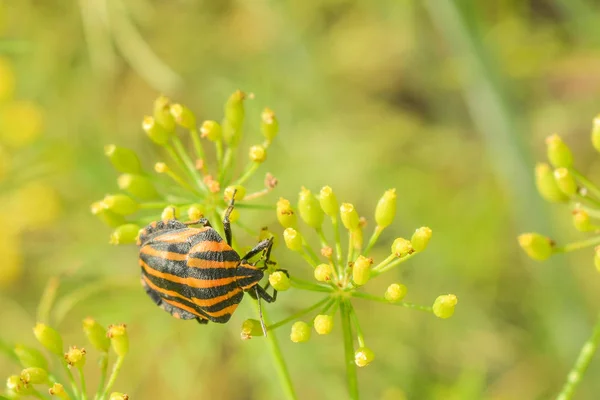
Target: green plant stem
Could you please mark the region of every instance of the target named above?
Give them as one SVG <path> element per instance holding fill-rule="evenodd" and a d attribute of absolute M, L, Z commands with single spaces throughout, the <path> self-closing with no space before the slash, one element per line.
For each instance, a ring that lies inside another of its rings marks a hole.
<path fill-rule="evenodd" d="M 235 202 L 235 207 L 239 209 L 260 209 L 265 210 L 274 211 L 276 210 L 276 206 L 267 204 L 255 204 L 241 203 Z"/>
<path fill-rule="evenodd" d="M 267 332 L 275 329 L 286 324 L 295 320 L 305 315 L 318 308 L 322 305 L 329 301 L 331 297 L 327 296 L 311 306 L 308 307 L 282 320 L 267 327 Z"/>
<path fill-rule="evenodd" d="M 114 365 L 110 376 L 107 384 L 106 385 L 100 398 L 100 400 L 103 400 L 107 396 L 115 382 L 124 361 L 124 357 L 119 355 Z"/>
<path fill-rule="evenodd" d="M 378 276 L 383 273 L 386 272 L 402 263 L 415 256 L 419 252 L 414 252 L 411 254 L 409 254 L 402 257 L 398 258 L 394 261 L 393 261 L 386 265 L 381 266 L 379 265 L 375 268 L 372 269 L 371 274 L 371 278 Z"/>
<path fill-rule="evenodd" d="M 391 305 L 399 306 L 413 309 L 426 312 L 433 312 L 432 306 L 427 306 L 419 305 L 412 303 L 400 301 L 401 302 L 390 302 L 382 297 L 372 295 L 367 293 L 359 292 L 354 291 L 350 293 L 352 297 L 361 299 L 374 301 Z"/>
<path fill-rule="evenodd" d="M 256 171 L 260 166 L 262 164 L 258 162 L 252 162 L 246 169 L 242 176 L 233 184 L 238 185 L 243 185 Z"/>
<path fill-rule="evenodd" d="M 358 384 L 356 366 L 354 359 L 354 352 L 352 328 L 350 319 L 351 307 L 346 300 L 342 300 L 340 304 L 341 319 L 344 342 L 344 347 L 347 381 L 349 398 L 353 400 L 359 400 Z"/>
<path fill-rule="evenodd" d="M 370 239 L 364 251 L 364 257 L 368 256 L 369 253 L 372 248 L 379 238 L 384 229 L 385 228 L 379 227 L 381 226 L 376 226 Z"/>
<path fill-rule="evenodd" d="M 81 386 L 81 400 L 87 400 L 87 390 L 84 372 L 82 368 L 80 367 L 77 368 L 80 376 Z"/>
<path fill-rule="evenodd" d="M 581 241 L 568 244 L 562 247 L 558 247 L 554 249 L 554 252 L 559 253 L 569 252 L 589 247 L 600 244 L 600 236 L 597 236 Z"/>
<path fill-rule="evenodd" d="M 585 343 L 580 351 L 579 355 L 573 367 L 567 376 L 567 380 L 564 385 L 556 400 L 571 400 L 578 385 L 582 379 L 597 349 L 600 342 L 600 315 L 599 315 L 591 336 Z"/>
<path fill-rule="evenodd" d="M 206 193 L 208 190 L 202 178 L 195 167 L 195 166 L 184 147 L 181 141 L 177 136 L 173 136 L 173 141 L 176 153 L 178 154 L 184 165 L 188 173 L 200 191 Z"/>
<path fill-rule="evenodd" d="M 109 358 L 108 352 L 104 352 L 101 356 L 99 363 L 101 372 L 99 381 L 98 388 L 94 397 L 94 400 L 98 400 L 101 398 L 103 390 L 105 383 L 108 367 L 108 356 Z"/>
<path fill-rule="evenodd" d="M 33 388 L 31 388 L 32 392 L 30 394 L 35 397 L 41 399 L 45 399 L 45 397 L 41 395 L 41 394 L 37 389 Z"/>
<path fill-rule="evenodd" d="M 222 140 L 217 140 L 215 143 L 216 156 L 217 160 L 217 167 L 218 169 L 217 174 L 220 178 L 221 175 L 223 158 L 223 145 Z"/>
<path fill-rule="evenodd" d="M 321 247 L 329 247 L 329 244 L 321 227 L 315 229 L 319 237 L 321 243 Z"/>
<path fill-rule="evenodd" d="M 288 368 L 280 348 L 279 343 L 275 334 L 271 334 L 266 337 L 267 342 L 279 379 L 281 385 L 287 399 L 292 400 L 296 400 L 297 398 Z M 263 318 L 266 324 L 268 321 L 268 317 L 263 309 Z M 258 312 L 258 302 L 254 302 L 256 307 Z"/>
<path fill-rule="evenodd" d="M 54 302 L 56 298 L 57 291 L 60 284 L 60 279 L 57 277 L 51 277 L 48 282 L 41 297 L 37 310 L 37 322 L 49 323 L 49 317 L 50 311 Z"/>
<path fill-rule="evenodd" d="M 203 147 L 199 136 L 198 131 L 195 127 L 189 131 L 192 139 L 193 144 L 196 154 L 197 158 L 201 160 L 206 164 L 206 159 Z M 204 165 L 203 169 L 205 172 L 206 168 L 205 165 Z"/>
<path fill-rule="evenodd" d="M 590 192 L 596 197 L 596 200 L 600 200 L 600 189 L 592 182 L 574 168 L 569 168 L 570 171 L 576 179 L 580 181 L 587 189 Z"/>
<path fill-rule="evenodd" d="M 346 265 L 350 265 L 354 258 L 354 250 L 352 236 L 353 235 L 351 231 L 348 231 L 348 241 L 347 260 Z"/>
<path fill-rule="evenodd" d="M 340 235 L 339 224 L 337 216 L 333 216 L 335 217 L 331 217 L 332 226 L 333 226 L 335 244 L 336 260 L 337 260 L 336 267 L 337 272 L 339 281 L 341 280 L 343 271 L 342 262 L 343 255 L 342 254 L 342 248 Z"/>
<path fill-rule="evenodd" d="M 79 393 L 75 380 L 71 371 L 67 365 L 64 361 L 65 360 L 60 360 L 60 363 L 63 367 L 70 383 L 72 392 L 73 392 L 73 397 L 78 398 L 79 398 Z"/>
<path fill-rule="evenodd" d="M 307 261 L 314 267 L 316 267 L 319 263 L 320 262 L 318 257 L 304 238 L 305 237 L 302 237 L 302 241 L 303 253 L 307 255 L 311 261 Z"/>
<path fill-rule="evenodd" d="M 365 347 L 365 342 L 363 333 L 359 323 L 359 321 L 355 311 L 353 307 L 350 307 L 351 315 L 351 320 L 356 330 L 357 335 L 357 339 L 359 347 Z"/>
<path fill-rule="evenodd" d="M 305 290 L 320 292 L 332 292 L 332 287 L 313 283 L 313 282 L 302 280 L 294 277 L 290 277 L 290 281 L 292 285 L 292 287 L 300 289 Z"/>
<path fill-rule="evenodd" d="M 231 164 L 233 160 L 233 154 L 234 148 L 228 146 L 225 151 L 223 158 L 223 162 L 220 164 L 222 168 L 220 169 L 219 173 L 219 177 L 218 181 L 222 184 L 224 184 L 227 178 L 227 171 L 230 170 Z"/>

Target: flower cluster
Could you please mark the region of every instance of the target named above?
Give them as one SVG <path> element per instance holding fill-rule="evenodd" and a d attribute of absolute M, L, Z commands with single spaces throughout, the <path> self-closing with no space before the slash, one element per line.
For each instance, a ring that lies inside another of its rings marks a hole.
<path fill-rule="evenodd" d="M 554 254 L 568 252 L 598 245 L 595 249 L 594 261 L 596 268 L 600 271 L 600 237 L 598 233 L 600 229 L 600 188 L 574 167 L 572 153 L 570 149 L 556 133 L 546 139 L 548 163 L 538 163 L 535 168 L 536 186 L 541 196 L 547 201 L 555 203 L 564 203 L 569 204 L 572 210 L 572 222 L 576 230 L 593 235 L 587 239 L 559 246 L 550 238 L 538 233 L 523 233 L 518 238 L 519 244 L 530 258 L 541 261 L 546 260 Z M 600 115 L 594 119 L 591 136 L 591 141 L 594 148 L 600 152 Z"/>
<path fill-rule="evenodd" d="M 23 396 L 31 396 L 42 398 L 40 390 L 46 390 L 51 396 L 65 400 L 83 400 L 88 399 L 85 375 L 83 368 L 86 362 L 87 354 L 86 350 L 72 345 L 65 351 L 62 337 L 56 330 L 46 324 L 38 323 L 33 330 L 35 337 L 42 345 L 58 362 L 61 366 L 62 370 L 53 371 L 50 366 L 47 359 L 40 351 L 34 348 L 19 344 L 14 346 L 13 355 L 23 368 L 19 374 L 11 375 L 6 382 L 7 395 L 11 398 L 19 398 Z M 99 364 L 101 375 L 100 382 L 93 398 L 95 400 L 128 400 L 128 395 L 114 391 L 109 395 L 121 368 L 129 347 L 127 331 L 125 325 L 111 325 L 107 330 L 92 318 L 86 318 L 83 322 L 83 330 L 90 344 L 101 353 Z M 109 353 L 111 346 L 117 358 L 107 382 L 109 358 Z M 77 371 L 79 379 L 74 378 L 73 370 Z"/>
<path fill-rule="evenodd" d="M 278 123 L 273 111 L 267 108 L 261 114 L 262 142 L 248 148 L 246 166 L 238 177 L 232 172 L 238 170 L 239 148 L 243 135 L 245 115 L 244 100 L 250 96 L 238 90 L 229 97 L 224 108 L 224 117 L 221 123 L 213 120 L 204 121 L 198 128 L 196 116 L 186 106 L 172 102 L 162 95 L 154 102 L 153 115 L 144 117 L 142 127 L 148 138 L 163 150 L 167 159 L 154 163 L 154 173 L 145 170 L 134 151 L 114 145 L 107 145 L 104 152 L 117 171 L 121 173 L 117 180 L 121 193 L 108 195 L 91 205 L 91 211 L 110 226 L 115 228 L 110 240 L 114 244 L 134 243 L 140 229 L 153 220 L 176 218 L 185 213 L 191 222 L 203 216 L 216 223 L 222 219 L 222 215 L 235 192 L 236 208 L 260 208 L 264 206 L 245 203 L 269 193 L 278 182 L 271 174 L 266 174 L 263 187 L 249 194 L 245 186 L 266 159 L 269 146 L 278 133 Z M 230 218 L 233 223 L 239 219 L 239 212 L 235 209 Z M 188 141 L 194 152 L 189 152 L 182 138 Z M 182 136 L 177 128 L 185 132 Z"/>
<path fill-rule="evenodd" d="M 60 210 L 60 199 L 55 189 L 39 178 L 48 172 L 44 164 L 45 153 L 40 143 L 44 125 L 44 114 L 39 105 L 34 102 L 18 98 L 16 94 L 17 79 L 10 62 L 6 59 L 0 57 L 0 224 L 4 227 L 0 231 L 0 254 L 2 258 L 2 267 L 0 271 L 0 288 L 7 287 L 21 276 L 23 271 L 22 236 L 25 231 L 30 232 L 48 228 L 58 217 Z"/>
<path fill-rule="evenodd" d="M 317 197 L 306 188 L 300 190 L 297 207 L 293 208 L 289 200 L 282 198 L 277 202 L 277 219 L 284 229 L 283 236 L 287 248 L 302 257 L 312 272 L 315 281 L 305 281 L 296 277 L 296 270 L 289 273 L 280 270 L 269 273 L 269 282 L 278 292 L 294 288 L 324 293 L 324 297 L 317 303 L 266 329 L 271 330 L 293 321 L 290 337 L 293 342 L 305 342 L 309 340 L 313 329 L 318 335 L 326 335 L 332 331 L 335 314 L 340 311 L 341 321 L 346 338 L 345 342 L 355 364 L 361 367 L 368 365 L 374 358 L 373 352 L 366 346 L 359 320 L 352 304 L 353 300 L 367 300 L 430 312 L 440 318 L 452 317 L 458 298 L 452 294 L 439 296 L 431 306 L 422 306 L 404 301 L 408 288 L 402 283 L 391 283 L 385 292 L 378 296 L 363 292 L 364 286 L 371 280 L 389 271 L 425 250 L 432 235 L 431 229 L 427 227 L 417 228 L 410 239 L 399 237 L 392 243 L 389 256 L 377 262 L 368 256 L 384 230 L 392 224 L 396 213 L 396 190 L 392 189 L 386 191 L 377 204 L 374 215 L 375 226 L 369 240 L 365 244 L 364 231 L 368 220 L 360 215 L 352 203 L 339 203 L 331 187 L 325 186 Z M 300 230 L 297 214 L 309 230 L 315 231 L 320 243 L 319 249 L 313 248 Z M 261 333 L 258 321 L 248 319 L 242 327 L 242 337 L 247 338 Z M 347 246 L 344 254 L 340 232 L 342 226 L 347 235 Z M 324 227 L 325 218 L 331 223 L 331 238 L 327 237 Z M 318 313 L 306 322 L 299 319 L 313 312 Z M 354 349 L 352 332 L 356 333 L 358 347 Z"/>

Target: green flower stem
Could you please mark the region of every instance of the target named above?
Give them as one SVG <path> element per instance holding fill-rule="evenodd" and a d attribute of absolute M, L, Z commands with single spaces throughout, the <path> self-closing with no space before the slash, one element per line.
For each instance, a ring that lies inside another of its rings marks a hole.
<path fill-rule="evenodd" d="M 110 376 L 107 384 L 100 398 L 100 400 L 104 400 L 106 396 L 110 393 L 110 391 L 114 384 L 124 361 L 124 357 L 120 356 L 119 355 L 114 365 Z"/>
<path fill-rule="evenodd" d="M 261 163 L 255 162 L 251 162 L 243 174 L 234 184 L 237 185 L 243 185 L 256 171 L 259 167 L 260 167 Z"/>
<path fill-rule="evenodd" d="M 222 168 L 221 168 L 218 181 L 221 183 L 225 182 L 227 178 L 227 172 L 231 170 L 231 165 L 233 161 L 233 153 L 234 149 L 230 147 L 227 147 L 224 154 L 223 161 L 221 165 Z"/>
<path fill-rule="evenodd" d="M 359 321 L 355 311 L 353 307 L 352 308 L 350 304 L 350 312 L 351 320 L 356 330 L 357 334 L 357 339 L 359 347 L 365 347 L 365 345 L 364 336 L 361 328 L 360 327 Z"/>
<path fill-rule="evenodd" d="M 578 193 L 576 193 L 574 197 L 577 199 L 579 204 L 586 204 L 587 206 L 594 207 L 600 207 L 600 201 L 595 199 L 595 198 L 589 196 L 589 194 L 585 195 L 585 196 Z"/>
<path fill-rule="evenodd" d="M 206 159 L 203 147 L 201 142 L 200 139 L 198 130 L 195 128 L 189 131 L 191 136 L 194 148 L 196 153 L 196 157 L 206 163 Z M 206 171 L 206 167 L 204 164 L 203 171 Z"/>
<path fill-rule="evenodd" d="M 12 348 L 12 346 L 8 345 L 0 336 L 0 353 L 3 353 L 9 358 L 15 362 L 19 363 L 19 360 Z"/>
<path fill-rule="evenodd" d="M 217 164 L 218 168 L 217 175 L 220 176 L 222 170 L 223 154 L 223 145 L 222 140 L 219 140 L 215 142 L 215 148 L 216 152 Z"/>
<path fill-rule="evenodd" d="M 341 300 L 340 307 L 341 315 L 341 319 L 344 341 L 345 360 L 347 381 L 348 386 L 349 398 L 353 400 L 358 400 L 359 398 L 358 384 L 356 366 L 354 359 L 354 354 L 353 337 L 350 317 L 351 311 L 351 307 L 345 300 Z"/>
<path fill-rule="evenodd" d="M 596 236 L 591 238 L 581 241 L 568 244 L 562 247 L 553 248 L 555 253 L 562 253 L 569 252 L 593 246 L 600 244 L 600 236 Z"/>
<path fill-rule="evenodd" d="M 46 399 L 38 390 L 32 387 L 31 390 L 33 391 L 30 394 L 35 397 L 41 399 Z"/>
<path fill-rule="evenodd" d="M 370 239 L 365 250 L 363 255 L 366 257 L 369 253 L 372 248 L 379 238 L 384 229 L 385 228 L 379 227 L 381 226 L 376 226 Z"/>
<path fill-rule="evenodd" d="M 373 271 L 377 271 L 383 268 L 393 261 L 397 258 L 395 255 L 396 254 L 390 254 L 388 257 L 378 264 L 372 268 Z"/>
<path fill-rule="evenodd" d="M 600 314 L 594 327 L 592 335 L 586 342 L 582 348 L 576 361 L 573 367 L 567 376 L 567 380 L 564 385 L 556 400 L 571 400 L 578 385 L 582 379 L 597 349 L 600 342 Z"/>
<path fill-rule="evenodd" d="M 58 277 L 53 277 L 49 279 L 49 280 L 42 294 L 37 310 L 37 321 L 47 323 L 49 322 L 49 317 L 50 311 L 55 300 L 60 281 Z"/>
<path fill-rule="evenodd" d="M 320 307 L 327 302 L 330 301 L 331 297 L 327 296 L 311 306 L 300 311 L 278 322 L 267 327 L 267 332 L 275 329 L 286 324 L 295 320 L 303 316 Z"/>
<path fill-rule="evenodd" d="M 310 259 L 309 263 L 314 267 L 316 267 L 320 262 L 318 257 L 316 254 L 308 244 L 305 239 L 306 238 L 302 237 L 302 241 L 303 251 Z"/>
<path fill-rule="evenodd" d="M 167 175 L 178 184 L 185 189 L 197 196 L 201 196 L 201 194 L 195 189 L 186 181 L 173 171 L 170 169 L 166 171 Z"/>
<path fill-rule="evenodd" d="M 374 301 L 391 305 L 399 306 L 425 312 L 429 312 L 429 313 L 433 312 L 433 308 L 430 306 L 425 306 L 407 302 L 402 302 L 404 301 L 399 302 L 391 303 L 382 297 L 376 296 L 366 293 L 354 291 L 350 293 L 351 297 L 362 299 Z"/>
<path fill-rule="evenodd" d="M 182 159 L 188 173 L 201 192 L 207 193 L 208 190 L 203 180 L 195 166 L 193 162 L 186 151 L 181 141 L 177 136 L 173 136 L 173 141 L 175 149 L 181 159 Z"/>
<path fill-rule="evenodd" d="M 378 268 L 372 270 L 371 274 L 371 278 L 373 278 L 385 272 L 386 272 L 400 264 L 404 262 L 418 254 L 419 253 L 415 252 L 407 255 L 397 259 L 388 264 Z"/>
<path fill-rule="evenodd" d="M 319 237 L 321 243 L 321 247 L 329 247 L 329 244 L 321 227 L 315 229 Z"/>
<path fill-rule="evenodd" d="M 579 180 L 588 190 L 590 192 L 595 196 L 597 200 L 600 200 L 600 189 L 593 183 L 580 173 L 574 168 L 570 168 L 569 170 L 577 180 Z"/>
<path fill-rule="evenodd" d="M 583 206 L 579 203 L 576 202 L 571 205 L 573 208 L 577 208 L 582 210 L 584 211 L 592 218 L 600 219 L 600 210 Z"/>
<path fill-rule="evenodd" d="M 108 356 L 109 358 L 108 352 L 104 352 L 101 356 L 100 360 L 99 361 L 101 373 L 97 391 L 94 397 L 94 400 L 98 400 L 101 398 L 103 389 L 104 387 L 107 374 L 108 366 Z"/>
<path fill-rule="evenodd" d="M 139 205 L 140 209 L 163 209 L 170 205 L 169 203 L 165 202 L 149 202 L 145 203 L 140 203 Z"/>
<path fill-rule="evenodd" d="M 241 203 L 235 202 L 235 207 L 239 209 L 258 209 L 265 210 L 274 211 L 276 210 L 276 206 L 268 204 L 257 204 Z"/>
<path fill-rule="evenodd" d="M 348 243 L 347 260 L 346 265 L 350 265 L 350 264 L 354 259 L 354 250 L 352 236 L 352 232 L 349 231 L 348 234 Z"/>
<path fill-rule="evenodd" d="M 70 383 L 72 392 L 74 398 L 79 398 L 79 392 L 73 375 L 71 371 L 64 360 L 60 360 L 60 364 L 62 365 L 65 372 Z"/>
<path fill-rule="evenodd" d="M 312 282 L 299 279 L 294 277 L 290 277 L 290 281 L 293 287 L 299 289 L 320 292 L 332 292 L 332 288 L 329 286 L 320 285 Z"/>
<path fill-rule="evenodd" d="M 266 339 L 273 359 L 282 388 L 288 400 L 296 400 L 297 398 L 291 377 L 279 345 L 277 338 L 275 334 L 267 335 Z M 267 324 L 268 322 L 268 317 L 263 309 L 263 318 Z M 258 312 L 258 302 L 254 302 L 255 306 Z"/>
<path fill-rule="evenodd" d="M 338 298 L 331 298 L 325 305 L 322 309 L 320 313 L 321 314 L 327 314 L 328 311 L 333 307 L 337 308 L 337 304 L 339 303 Z"/>
<path fill-rule="evenodd" d="M 336 217 L 331 217 L 332 226 L 333 226 L 335 245 L 336 259 L 337 261 L 336 266 L 338 277 L 338 279 L 342 280 L 342 274 L 343 270 L 342 265 L 342 250 L 340 234 L 338 218 Z"/>
<path fill-rule="evenodd" d="M 77 368 L 80 376 L 81 386 L 81 395 L 80 399 L 83 400 L 87 400 L 87 390 L 84 372 L 82 368 L 80 367 Z"/>

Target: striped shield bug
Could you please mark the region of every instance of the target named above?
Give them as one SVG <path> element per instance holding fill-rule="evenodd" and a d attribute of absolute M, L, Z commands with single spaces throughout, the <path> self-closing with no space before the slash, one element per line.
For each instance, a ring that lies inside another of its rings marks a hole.
<path fill-rule="evenodd" d="M 241 302 L 244 292 L 248 292 L 251 296 L 259 301 L 260 310 L 260 298 L 270 303 L 276 300 L 277 294 L 276 289 L 271 296 L 259 283 L 269 262 L 270 253 L 273 243 L 272 239 L 263 240 L 242 257 L 232 248 L 232 232 L 229 218 L 234 206 L 234 195 L 224 215 L 223 223 L 226 241 L 213 228 L 206 218 L 184 223 L 174 219 L 153 222 L 140 232 L 138 243 L 142 285 L 149 296 L 157 305 L 175 317 L 181 319 L 196 319 L 201 325 L 209 322 L 226 323 Z M 262 253 L 264 267 L 258 267 L 249 260 Z M 263 330 L 266 336 L 266 329 L 260 312 Z M 192 228 L 198 224 L 200 228 Z"/>

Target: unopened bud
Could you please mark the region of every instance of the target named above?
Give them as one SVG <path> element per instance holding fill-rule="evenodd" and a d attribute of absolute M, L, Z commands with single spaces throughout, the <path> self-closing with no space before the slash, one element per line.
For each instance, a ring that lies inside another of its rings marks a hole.
<path fill-rule="evenodd" d="M 595 229 L 591 222 L 589 214 L 585 210 L 577 209 L 572 212 L 573 216 L 573 223 L 576 229 L 581 232 L 587 232 L 591 231 Z"/>
<path fill-rule="evenodd" d="M 175 129 L 175 120 L 173 116 L 170 111 L 170 99 L 162 95 L 155 100 L 154 105 L 154 110 L 153 114 L 154 118 L 159 125 L 167 132 L 173 132 Z"/>
<path fill-rule="evenodd" d="M 243 186 L 239 185 L 232 185 L 234 186 L 229 186 L 224 190 L 223 194 L 225 202 L 229 203 L 233 196 L 234 191 L 235 193 L 235 201 L 239 201 L 243 200 L 246 194 L 246 190 Z"/>
<path fill-rule="evenodd" d="M 345 228 L 351 231 L 355 229 L 359 226 L 359 217 L 357 212 L 353 205 L 349 203 L 343 203 L 340 208 L 341 219 L 343 224 Z"/>
<path fill-rule="evenodd" d="M 283 234 L 286 245 L 290 250 L 297 251 L 302 251 L 302 237 L 299 232 L 292 228 L 286 228 Z"/>
<path fill-rule="evenodd" d="M 190 221 L 196 221 L 203 217 L 205 210 L 204 212 L 204 207 L 200 204 L 194 204 L 189 207 L 187 213 L 189 222 Z"/>
<path fill-rule="evenodd" d="M 415 252 L 420 252 L 425 250 L 432 235 L 432 230 L 427 227 L 421 227 L 416 230 L 411 239 L 411 245 Z"/>
<path fill-rule="evenodd" d="M 278 291 L 285 291 L 289 289 L 291 285 L 290 279 L 286 273 L 282 271 L 277 271 L 269 274 L 269 282 L 274 289 Z"/>
<path fill-rule="evenodd" d="M 204 121 L 200 129 L 202 139 L 203 137 L 213 142 L 220 141 L 222 137 L 222 129 L 219 123 L 215 121 L 208 120 Z"/>
<path fill-rule="evenodd" d="M 375 218 L 376 222 L 379 227 L 384 228 L 392 224 L 396 213 L 396 208 L 397 198 L 396 189 L 390 189 L 385 192 L 378 202 L 375 213 Z"/>
<path fill-rule="evenodd" d="M 456 303 L 457 305 L 458 300 L 456 296 L 452 294 L 438 296 L 433 305 L 433 312 L 436 317 L 444 319 L 449 318 L 454 314 Z"/>
<path fill-rule="evenodd" d="M 107 335 L 110 339 L 112 347 L 115 352 L 119 357 L 123 357 L 127 354 L 129 346 L 128 336 L 125 324 L 121 324 L 117 325 L 109 325 Z"/>
<path fill-rule="evenodd" d="M 18 358 L 20 363 L 24 368 L 33 367 L 41 368 L 48 371 L 48 363 L 46 359 L 42 353 L 38 350 L 21 344 L 17 344 L 14 349 L 14 353 Z"/>
<path fill-rule="evenodd" d="M 126 394 L 119 392 L 114 392 L 110 394 L 109 400 L 129 400 L 129 396 Z"/>
<path fill-rule="evenodd" d="M 526 233 L 519 235 L 518 240 L 521 247 L 526 253 L 530 258 L 541 261 L 545 260 L 551 256 L 553 252 L 553 242 L 549 238 L 539 234 L 535 233 Z"/>
<path fill-rule="evenodd" d="M 415 250 L 413 249 L 411 241 L 404 238 L 398 238 L 394 240 L 394 241 L 391 247 L 391 252 L 397 257 L 403 257 L 407 255 L 412 254 Z"/>
<path fill-rule="evenodd" d="M 62 356 L 63 352 L 63 342 L 61 337 L 59 333 L 48 325 L 41 323 L 37 323 L 33 330 L 35 336 L 40 343 L 48 350 L 55 354 Z"/>
<path fill-rule="evenodd" d="M 45 369 L 34 367 L 29 367 L 31 368 L 26 368 L 21 371 L 20 377 L 22 381 L 26 384 L 43 384 L 48 382 L 48 373 Z"/>
<path fill-rule="evenodd" d="M 547 149 L 547 155 L 550 162 L 556 169 L 561 167 L 568 168 L 572 166 L 573 162 L 573 157 L 570 149 L 562 140 L 558 135 L 554 134 L 546 139 Z"/>
<path fill-rule="evenodd" d="M 268 143 L 272 141 L 276 136 L 279 130 L 278 122 L 274 112 L 270 108 L 265 108 L 261 115 L 261 131 Z"/>
<path fill-rule="evenodd" d="M 329 264 L 320 264 L 315 268 L 314 272 L 314 276 L 317 281 L 321 282 L 325 282 L 331 280 L 333 273 L 333 269 L 331 265 Z"/>
<path fill-rule="evenodd" d="M 75 346 L 72 346 L 67 353 L 65 353 L 64 357 L 69 367 L 73 367 L 80 368 L 85 365 L 86 355 L 86 350 L 83 348 L 80 349 Z"/>
<path fill-rule="evenodd" d="M 310 339 L 311 333 L 311 327 L 306 323 L 302 321 L 298 321 L 293 324 L 291 331 L 290 337 L 291 341 L 297 343 L 306 342 Z"/>
<path fill-rule="evenodd" d="M 250 146 L 249 154 L 249 158 L 252 162 L 261 163 L 265 161 L 266 159 L 267 154 L 266 150 L 263 146 L 259 145 L 255 145 L 251 147 Z"/>
<path fill-rule="evenodd" d="M 158 193 L 152 182 L 145 176 L 134 174 L 123 174 L 118 177 L 117 181 L 119 188 L 142 200 L 151 200 L 158 197 Z"/>
<path fill-rule="evenodd" d="M 284 228 L 288 228 L 296 226 L 296 216 L 293 210 L 289 201 L 284 198 L 280 198 L 277 203 L 277 218 L 279 222 Z"/>
<path fill-rule="evenodd" d="M 65 390 L 63 385 L 59 383 L 54 383 L 49 389 L 48 391 L 51 396 L 55 396 L 61 399 L 65 400 L 69 400 L 71 398 Z"/>
<path fill-rule="evenodd" d="M 242 323 L 241 338 L 244 340 L 250 339 L 255 336 L 263 336 L 264 334 L 260 321 L 253 319 L 247 319 Z"/>
<path fill-rule="evenodd" d="M 112 144 L 105 146 L 104 150 L 105 154 L 108 157 L 114 168 L 120 172 L 126 173 L 137 174 L 141 172 L 141 164 L 137 155 L 133 150 L 117 146 Z"/>
<path fill-rule="evenodd" d="M 113 195 L 107 195 L 102 201 L 106 209 L 120 215 L 126 216 L 135 213 L 139 207 L 138 203 L 128 196 L 123 194 L 115 194 Z"/>
<path fill-rule="evenodd" d="M 373 264 L 373 260 L 360 255 L 354 263 L 352 270 L 352 278 L 355 284 L 360 286 L 365 284 L 369 281 L 370 277 L 371 264 Z"/>
<path fill-rule="evenodd" d="M 537 190 L 544 199 L 550 202 L 564 202 L 568 201 L 568 197 L 561 191 L 557 184 L 550 166 L 545 163 L 538 163 L 535 168 L 535 178 Z"/>
<path fill-rule="evenodd" d="M 173 205 L 169 205 L 162 211 L 161 216 L 161 221 L 165 221 L 173 219 L 178 219 L 179 215 L 179 211 L 177 207 Z"/>
<path fill-rule="evenodd" d="M 313 324 L 315 331 L 320 335 L 326 335 L 332 332 L 333 326 L 333 317 L 330 315 L 317 315 L 314 319 Z"/>
<path fill-rule="evenodd" d="M 95 320 L 93 318 L 89 317 L 83 320 L 83 330 L 89 342 L 97 349 L 103 352 L 107 352 L 110 347 L 110 340 L 107 336 L 106 329 Z"/>
<path fill-rule="evenodd" d="M 554 172 L 554 177 L 558 187 L 564 194 L 568 196 L 572 196 L 576 194 L 577 190 L 577 184 L 573 176 L 567 168 L 561 168 L 557 168 Z"/>
<path fill-rule="evenodd" d="M 110 237 L 109 243 L 115 245 L 130 244 L 136 242 L 141 228 L 135 224 L 125 224 L 116 228 L 112 233 Z"/>
<path fill-rule="evenodd" d="M 142 127 L 146 134 L 152 141 L 158 145 L 163 146 L 167 144 L 170 138 L 171 134 L 161 125 L 152 117 L 146 115 L 142 122 Z"/>
<path fill-rule="evenodd" d="M 302 188 L 299 194 L 298 204 L 298 208 L 300 216 L 305 223 L 311 227 L 317 229 L 321 227 L 323 221 L 324 215 L 318 200 L 316 198 L 311 192 L 311 191 L 303 187 Z"/>
<path fill-rule="evenodd" d="M 362 348 L 357 349 L 355 353 L 355 364 L 360 367 L 364 367 L 368 365 L 374 360 L 375 356 L 374 354 L 369 348 L 365 347 L 360 347 Z"/>
<path fill-rule="evenodd" d="M 193 130 L 196 129 L 196 116 L 192 113 L 190 109 L 180 104 L 172 104 L 170 107 L 170 113 L 178 125 L 189 130 Z"/>
<path fill-rule="evenodd" d="M 338 202 L 336 197 L 331 187 L 326 186 L 321 189 L 319 196 L 319 201 L 322 209 L 324 213 L 330 217 L 336 217 L 339 209 Z"/>
<path fill-rule="evenodd" d="M 591 140 L 594 148 L 599 152 L 600 152 L 600 115 L 599 115 L 594 118 L 593 123 L 591 134 Z"/>
<path fill-rule="evenodd" d="M 406 296 L 407 292 L 407 288 L 404 284 L 392 283 L 386 290 L 384 296 L 387 301 L 391 303 L 399 302 Z"/>

